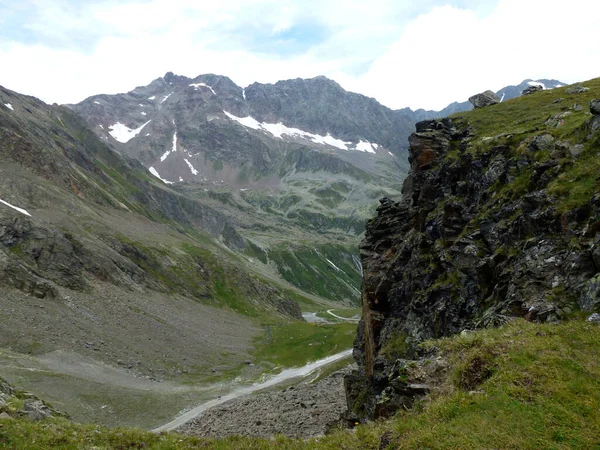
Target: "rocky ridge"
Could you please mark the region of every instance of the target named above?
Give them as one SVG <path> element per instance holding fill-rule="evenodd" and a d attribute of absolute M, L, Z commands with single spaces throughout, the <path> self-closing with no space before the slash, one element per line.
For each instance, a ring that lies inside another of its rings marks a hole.
<path fill-rule="evenodd" d="M 596 174 L 600 139 L 595 96 L 600 95 L 600 81 L 592 80 L 576 93 L 567 89 L 536 92 L 521 99 L 491 106 L 449 119 L 421 121 L 410 139 L 410 173 L 404 183 L 402 201 L 383 199 L 375 217 L 368 224 L 360 250 L 364 271 L 362 300 L 363 312 L 354 351 L 360 370 L 349 393 L 350 403 L 369 416 L 377 416 L 385 403 L 394 404 L 403 390 L 393 386 L 396 358 L 418 355 L 420 341 L 505 323 L 515 316 L 538 322 L 562 320 L 577 310 L 597 311 L 600 304 L 599 278 L 600 266 L 600 180 Z M 591 104 L 587 112 L 577 107 L 581 103 Z M 547 121 L 547 117 L 561 117 L 562 122 Z M 497 120 L 511 115 L 509 123 Z"/>

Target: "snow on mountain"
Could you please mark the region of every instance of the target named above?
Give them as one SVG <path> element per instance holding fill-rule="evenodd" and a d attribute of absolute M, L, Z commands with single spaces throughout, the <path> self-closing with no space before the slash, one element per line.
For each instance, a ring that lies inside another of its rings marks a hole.
<path fill-rule="evenodd" d="M 211 92 L 215 95 L 217 95 L 213 88 L 210 86 L 204 83 L 193 83 L 188 85 L 191 87 L 194 87 L 195 90 L 200 90 L 201 87 L 204 87 L 210 89 Z"/>
<path fill-rule="evenodd" d="M 7 103 L 3 104 L 9 109 L 14 111 L 14 110 L 13 106 L 9 103 Z"/>
<path fill-rule="evenodd" d="M 173 184 L 175 183 L 162 178 L 154 167 L 150 167 L 149 169 L 150 173 L 162 181 L 167 184 Z"/>
<path fill-rule="evenodd" d="M 109 126 L 109 134 L 116 140 L 122 143 L 126 143 L 138 135 L 146 125 L 152 121 L 150 120 L 145 123 L 139 127 L 135 129 L 131 129 L 123 124 L 119 122 L 113 125 Z"/>
<path fill-rule="evenodd" d="M 190 169 L 193 175 L 198 175 L 199 172 L 194 167 L 188 160 L 189 159 L 184 159 L 184 160 Z M 181 177 L 180 178 L 181 180 Z"/>
<path fill-rule="evenodd" d="M 333 137 L 331 134 L 323 135 L 314 134 L 297 128 L 288 127 L 280 122 L 275 124 L 260 122 L 250 116 L 244 117 L 238 117 L 226 111 L 223 111 L 228 118 L 237 122 L 245 127 L 256 130 L 267 132 L 276 138 L 283 139 L 283 136 L 289 136 L 295 138 L 307 139 L 318 144 L 331 146 L 343 150 L 353 150 L 376 154 L 375 150 L 379 144 L 372 144 L 366 141 L 360 141 L 356 144 Z"/>
<path fill-rule="evenodd" d="M 170 154 L 176 152 L 177 148 L 177 132 L 175 132 L 173 136 L 172 145 L 172 149 L 167 151 L 161 156 L 160 161 L 163 162 L 164 162 L 169 155 Z"/>
<path fill-rule="evenodd" d="M 0 203 L 5 205 L 25 215 L 30 216 L 32 216 L 26 210 L 15 206 L 1 199 L 0 198 Z"/>

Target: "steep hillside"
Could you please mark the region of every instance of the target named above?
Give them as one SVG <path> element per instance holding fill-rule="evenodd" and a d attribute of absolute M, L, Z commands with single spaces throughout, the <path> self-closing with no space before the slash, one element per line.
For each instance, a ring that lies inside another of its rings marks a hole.
<path fill-rule="evenodd" d="M 363 289 L 363 315 L 355 347 L 355 356 L 367 381 L 373 399 L 386 389 L 392 405 L 397 394 L 389 385 L 395 358 L 414 354 L 417 344 L 423 340 L 506 323 L 519 316 L 534 322 L 556 321 L 568 318 L 577 310 L 596 311 L 600 303 L 599 277 L 600 261 L 598 242 L 600 238 L 599 113 L 600 79 L 582 85 L 545 91 L 445 119 L 420 122 L 410 140 L 411 172 L 405 182 L 402 201 L 382 200 L 376 217 L 369 222 L 360 250 L 364 270 Z M 380 408 L 374 400 L 367 408 L 367 414 L 376 414 Z"/>
<path fill-rule="evenodd" d="M 263 337 L 270 324 L 311 333 L 310 324 L 302 323 L 301 307 L 314 311 L 332 306 L 320 296 L 300 291 L 290 283 L 263 270 L 254 262 L 262 256 L 257 248 L 250 256 L 246 239 L 238 232 L 238 224 L 222 212 L 218 202 L 186 195 L 161 182 L 136 160 L 122 155 L 98 138 L 78 115 L 66 107 L 49 106 L 37 100 L 0 87 L 0 322 L 0 375 L 39 394 L 79 420 L 95 420 L 102 423 L 156 426 L 171 419 L 181 408 L 196 401 L 201 392 L 184 384 L 233 377 L 271 343 Z M 340 282 L 355 296 L 352 284 L 360 281 L 343 276 L 342 269 L 359 271 L 351 257 L 336 269 L 325 260 L 330 257 L 343 262 L 348 248 L 342 244 L 322 250 L 318 241 L 312 248 L 322 256 L 304 256 L 321 264 L 310 274 L 319 293 L 331 288 L 344 300 L 344 293 L 335 282 L 328 285 L 324 274 L 340 272 Z M 327 356 L 349 346 L 351 337 L 344 328 L 341 339 L 335 326 L 320 340 L 319 355 Z M 298 350 L 294 364 L 318 357 L 309 348 Z M 275 366 L 257 359 L 250 377 Z"/>
<path fill-rule="evenodd" d="M 271 85 L 254 84 L 244 89 L 222 76 L 204 75 L 191 79 L 169 73 L 144 87 L 139 87 L 127 94 L 94 96 L 71 108 L 85 117 L 98 136 L 122 153 L 136 158 L 173 189 L 209 204 L 225 214 L 245 240 L 237 250 L 255 259 L 265 273 L 279 276 L 310 293 L 348 302 L 358 302 L 360 270 L 356 245 L 376 201 L 381 195 L 397 196 L 405 170 L 406 132 L 397 132 L 412 126 L 412 122 L 366 97 L 346 92 L 334 82 L 321 77 L 309 80 L 291 80 Z"/>

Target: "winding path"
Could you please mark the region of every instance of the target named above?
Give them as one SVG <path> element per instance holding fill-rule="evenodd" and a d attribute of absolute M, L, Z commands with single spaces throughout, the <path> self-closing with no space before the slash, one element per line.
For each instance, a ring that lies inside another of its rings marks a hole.
<path fill-rule="evenodd" d="M 182 414 L 170 422 L 152 430 L 154 432 L 170 431 L 177 428 L 200 415 L 211 408 L 241 396 L 247 395 L 266 388 L 271 387 L 291 379 L 296 378 L 306 377 L 316 370 L 349 356 L 352 354 L 352 348 L 325 358 L 309 363 L 302 367 L 286 369 L 264 382 L 237 388 L 227 394 L 215 399 L 205 402 Z"/>
<path fill-rule="evenodd" d="M 356 323 L 359 322 L 359 319 L 352 318 L 348 318 L 337 315 L 331 311 L 333 311 L 333 309 L 329 309 L 331 310 L 327 310 L 327 313 L 336 318 L 345 321 L 352 322 Z"/>

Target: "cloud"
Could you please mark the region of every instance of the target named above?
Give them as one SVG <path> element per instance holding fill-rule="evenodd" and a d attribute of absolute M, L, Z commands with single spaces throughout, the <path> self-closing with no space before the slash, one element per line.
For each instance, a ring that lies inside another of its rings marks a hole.
<path fill-rule="evenodd" d="M 376 60 L 365 75 L 349 82 L 352 87 L 381 100 L 389 106 L 397 108 L 405 106 L 439 109 L 455 100 L 464 101 L 472 94 L 488 89 L 497 90 L 508 84 L 516 84 L 526 78 L 555 78 L 565 82 L 574 82 L 600 76 L 600 39 L 596 36 L 600 25 L 600 4 L 593 0 L 573 0 L 568 3 L 542 0 L 502 0 L 492 12 L 480 18 L 474 11 L 447 6 L 437 8 L 416 18 L 404 31 L 400 39 L 390 46 L 387 52 Z"/>
<path fill-rule="evenodd" d="M 195 0 L 143 0 L 127 1 L 31 0 L 28 9 L 9 7 L 11 27 L 0 29 L 1 84 L 20 92 L 38 96 L 47 102 L 72 103 L 94 94 L 123 92 L 147 83 L 169 71 L 192 77 L 204 73 L 225 74 L 244 87 L 254 81 L 274 82 L 280 79 L 327 75 L 348 89 L 374 97 L 384 104 L 396 108 L 407 106 L 439 109 L 454 100 L 461 100 L 478 91 L 498 88 L 527 78 L 550 77 L 569 82 L 596 76 L 599 47 L 592 34 L 597 33 L 600 14 L 593 0 L 573 0 L 565 7 L 552 0 L 490 0 L 486 2 L 471 0 L 452 0 L 452 7 L 433 0 L 415 3 L 392 0 L 304 0 L 221 0 L 217 2 L 199 2 Z M 0 18 L 4 15 L 4 7 L 0 5 Z"/>

